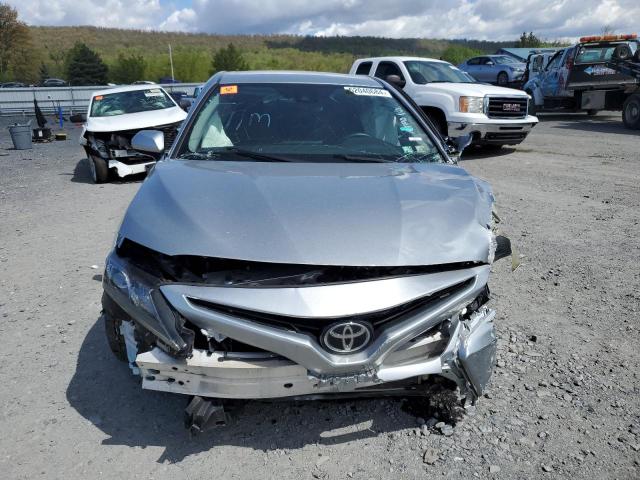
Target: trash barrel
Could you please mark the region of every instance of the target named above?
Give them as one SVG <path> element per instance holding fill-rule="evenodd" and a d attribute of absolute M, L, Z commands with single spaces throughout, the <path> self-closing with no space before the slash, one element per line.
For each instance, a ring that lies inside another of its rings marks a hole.
<path fill-rule="evenodd" d="M 8 127 L 9 129 L 13 144 L 16 150 L 24 150 L 32 148 L 32 139 L 31 122 L 25 124 L 15 124 Z"/>

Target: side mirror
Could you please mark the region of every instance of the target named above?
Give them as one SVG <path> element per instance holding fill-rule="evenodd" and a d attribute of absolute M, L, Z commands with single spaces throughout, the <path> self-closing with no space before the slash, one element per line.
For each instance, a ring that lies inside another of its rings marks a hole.
<path fill-rule="evenodd" d="M 179 103 L 179 105 L 183 110 L 188 112 L 190 108 L 192 103 L 189 99 L 183 98 L 182 98 Z"/>
<path fill-rule="evenodd" d="M 494 64 L 494 62 L 492 61 L 488 61 L 484 64 L 488 66 L 493 66 Z"/>
<path fill-rule="evenodd" d="M 164 144 L 164 135 L 162 132 L 155 130 L 142 130 L 135 134 L 131 141 L 132 149 L 147 153 L 154 153 L 159 154 L 163 152 L 165 147 Z"/>
<path fill-rule="evenodd" d="M 400 76 L 396 75 L 387 75 L 385 79 L 387 82 L 398 88 L 402 89 L 406 85 L 406 81 L 401 78 Z"/>
<path fill-rule="evenodd" d="M 460 159 L 463 150 L 467 147 L 472 143 L 473 139 L 472 135 L 469 134 L 453 138 L 448 136 L 445 140 L 445 144 L 447 152 L 450 157 L 453 161 L 457 163 Z"/>
<path fill-rule="evenodd" d="M 461 153 L 472 143 L 473 139 L 472 135 L 468 134 L 462 136 L 456 137 L 455 142 L 457 149 L 458 152 Z"/>

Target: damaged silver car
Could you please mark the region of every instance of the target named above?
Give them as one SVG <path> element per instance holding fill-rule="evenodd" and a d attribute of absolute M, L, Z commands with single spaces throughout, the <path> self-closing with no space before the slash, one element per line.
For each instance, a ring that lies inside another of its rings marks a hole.
<path fill-rule="evenodd" d="M 103 314 L 111 350 L 142 377 L 142 388 L 195 396 L 187 411 L 195 429 L 225 421 L 220 399 L 318 398 L 322 396 L 416 394 L 434 377 L 442 378 L 473 402 L 487 385 L 495 359 L 494 310 L 488 307 L 488 280 L 492 261 L 510 254 L 509 240 L 494 233 L 491 186 L 467 173 L 450 158 L 457 150 L 440 137 L 410 99 L 378 78 L 332 74 L 278 72 L 219 73 L 210 79 L 165 158 L 156 164 L 129 207 L 105 267 Z M 155 152 L 163 151 L 162 133 L 142 130 L 132 140 L 133 149 Z"/>

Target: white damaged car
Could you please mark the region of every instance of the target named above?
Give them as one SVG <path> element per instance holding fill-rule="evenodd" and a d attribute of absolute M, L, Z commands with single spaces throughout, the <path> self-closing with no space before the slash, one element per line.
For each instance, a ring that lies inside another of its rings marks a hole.
<path fill-rule="evenodd" d="M 131 139 L 138 131 L 151 129 L 161 131 L 164 136 L 164 145 L 170 145 L 176 136 L 180 125 L 187 115 L 167 93 L 164 89 L 156 85 L 133 85 L 94 92 L 88 110 L 80 139 L 80 143 L 86 151 L 93 181 L 97 183 L 104 183 L 116 175 L 120 177 L 145 172 L 157 161 L 158 157 L 148 153 L 142 153 L 131 148 Z"/>

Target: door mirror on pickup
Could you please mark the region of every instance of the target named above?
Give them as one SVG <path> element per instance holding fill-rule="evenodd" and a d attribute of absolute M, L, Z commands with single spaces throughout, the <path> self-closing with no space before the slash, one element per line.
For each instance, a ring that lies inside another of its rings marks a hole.
<path fill-rule="evenodd" d="M 135 134 L 131 141 L 131 145 L 132 149 L 147 153 L 152 153 L 159 154 L 163 153 L 165 145 L 164 144 L 164 135 L 162 132 L 155 130 L 142 130 Z"/>
<path fill-rule="evenodd" d="M 406 85 L 406 81 L 402 79 L 399 75 L 389 75 L 385 77 L 386 81 L 391 84 L 395 87 L 401 89 Z"/>

